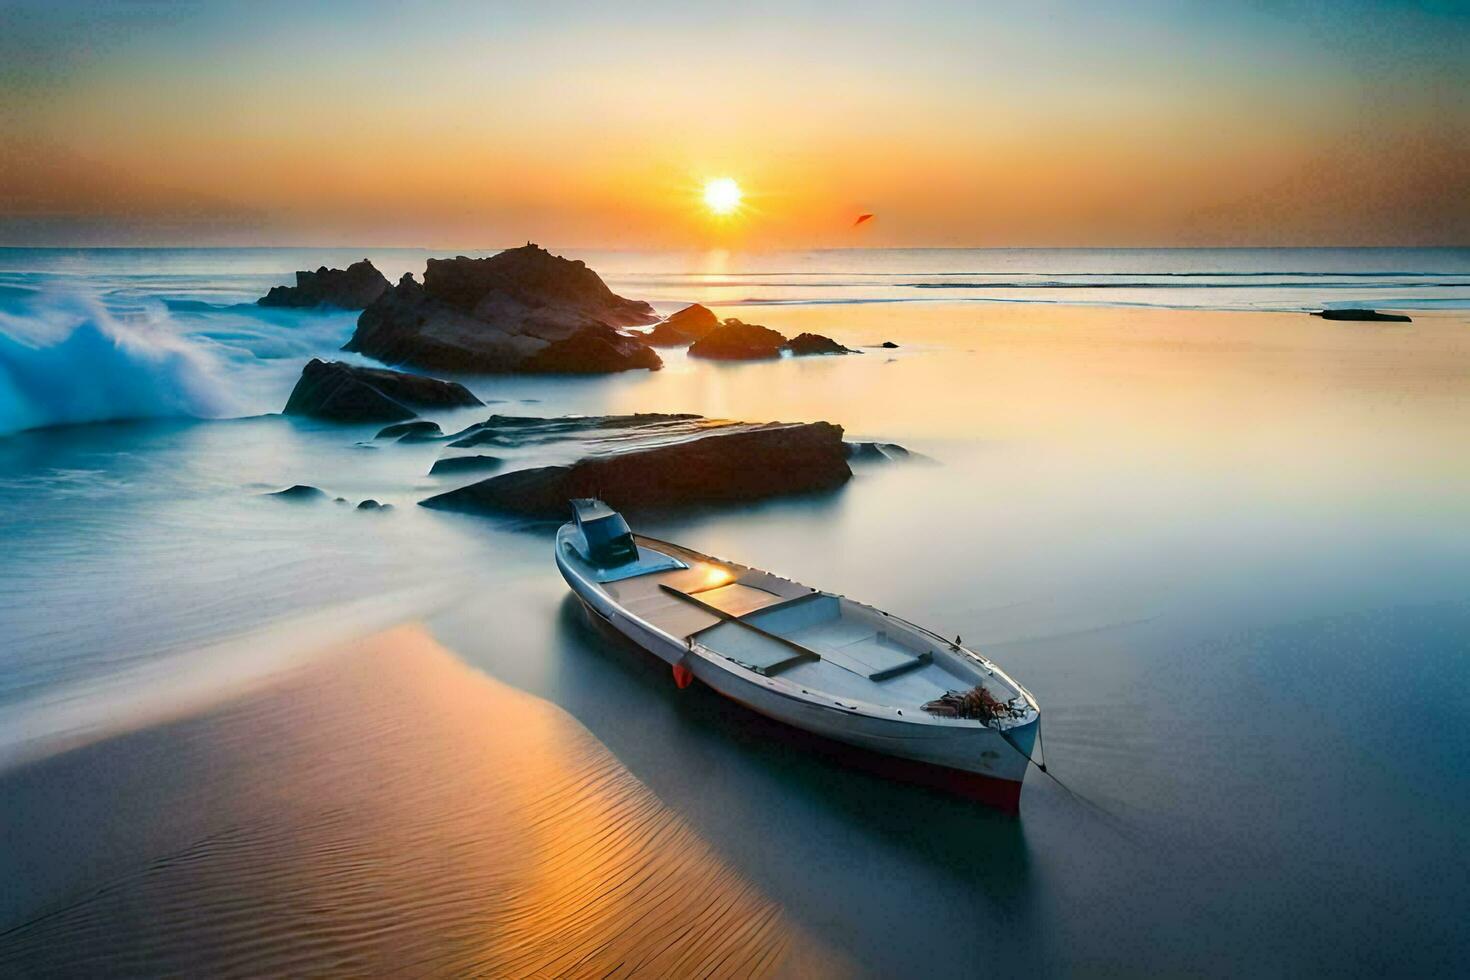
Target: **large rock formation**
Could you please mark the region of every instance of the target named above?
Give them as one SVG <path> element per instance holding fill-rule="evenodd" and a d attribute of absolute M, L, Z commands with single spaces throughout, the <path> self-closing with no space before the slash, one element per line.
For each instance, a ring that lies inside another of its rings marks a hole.
<path fill-rule="evenodd" d="M 787 341 L 781 333 L 764 326 L 746 323 L 731 317 L 709 332 L 702 338 L 693 343 L 688 352 L 690 356 L 726 360 L 748 360 L 778 358 Z"/>
<path fill-rule="evenodd" d="M 1345 309 L 1327 309 L 1311 314 L 1327 320 L 1346 321 L 1387 322 L 1413 322 L 1408 315 L 1381 313 L 1373 309 L 1355 308 Z"/>
<path fill-rule="evenodd" d="M 570 497 L 599 496 L 617 508 L 627 510 L 738 502 L 837 488 L 851 478 L 841 427 L 825 422 L 752 425 L 704 420 L 705 429 L 668 416 L 669 422 L 648 422 L 667 431 L 669 426 L 684 426 L 692 435 L 681 441 L 586 457 L 572 464 L 522 470 L 493 477 L 422 501 L 426 507 L 511 514 L 541 518 L 565 517 Z"/>
<path fill-rule="evenodd" d="M 615 295 L 582 261 L 569 261 L 530 244 L 485 258 L 429 259 L 422 285 L 409 274 L 362 313 L 354 335 L 345 347 L 389 363 L 403 363 L 429 369 L 475 372 L 604 373 L 640 368 L 658 369 L 663 362 L 640 340 L 621 333 L 617 328 L 656 322 L 651 306 Z"/>
<path fill-rule="evenodd" d="M 418 409 L 449 408 L 482 405 L 481 401 L 461 384 L 390 370 L 369 368 L 312 359 L 305 367 L 284 408 L 284 413 L 351 422 L 389 422 L 415 418 Z"/>
<path fill-rule="evenodd" d="M 390 283 L 366 258 L 349 266 L 346 270 L 330 269 L 324 266 L 315 272 L 301 271 L 296 272 L 297 283 L 295 287 L 281 286 L 273 287 L 266 296 L 257 300 L 258 305 L 272 307 L 311 307 L 326 306 L 359 311 L 369 306 L 391 288 Z"/>

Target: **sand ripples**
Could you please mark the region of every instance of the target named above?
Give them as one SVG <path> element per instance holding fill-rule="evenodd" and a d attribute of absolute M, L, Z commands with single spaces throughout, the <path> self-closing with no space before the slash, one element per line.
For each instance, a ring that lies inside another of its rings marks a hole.
<path fill-rule="evenodd" d="M 61 973 L 361 974 L 539 976 L 749 976 L 833 966 L 787 924 L 780 909 L 718 858 L 569 715 L 465 668 L 416 630 L 404 628 L 365 642 L 364 649 L 304 671 L 277 688 L 190 721 L 105 742 L 47 761 L 1 789 L 6 806 L 25 814 L 33 787 L 118 795 L 120 807 L 150 812 L 154 825 L 98 840 L 38 823 L 23 824 L 24 846 L 62 855 L 72 887 L 29 910 L 0 935 L 0 972 Z M 158 765 L 183 769 L 162 777 Z"/>

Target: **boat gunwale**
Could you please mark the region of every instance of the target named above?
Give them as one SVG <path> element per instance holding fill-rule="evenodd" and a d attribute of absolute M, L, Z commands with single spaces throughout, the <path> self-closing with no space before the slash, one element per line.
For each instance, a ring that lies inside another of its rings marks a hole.
<path fill-rule="evenodd" d="M 873 606 L 838 594 L 816 589 L 778 573 L 696 551 L 692 548 L 634 532 L 635 542 L 682 552 L 698 561 L 771 576 L 809 590 L 808 595 L 821 595 L 848 602 L 910 628 L 971 660 L 976 667 L 1002 679 L 1020 694 L 1029 709 L 1019 718 L 997 718 L 993 724 L 977 719 L 947 717 L 924 712 L 921 706 L 907 706 L 916 713 L 904 715 L 902 707 L 840 697 L 824 691 L 814 691 L 786 677 L 764 675 L 729 658 L 695 639 L 699 631 L 686 637 L 678 637 L 624 607 L 598 582 L 571 568 L 578 579 L 607 598 L 624 618 L 711 666 L 724 670 L 749 683 L 757 684 L 773 694 L 807 705 L 848 716 L 857 714 L 877 720 L 907 726 L 994 733 L 1005 738 L 1006 733 L 1040 722 L 1040 710 L 1032 694 L 984 657 L 925 628 Z M 557 537 L 574 526 L 570 521 L 559 530 Z M 562 548 L 556 548 L 558 564 L 562 564 Z"/>

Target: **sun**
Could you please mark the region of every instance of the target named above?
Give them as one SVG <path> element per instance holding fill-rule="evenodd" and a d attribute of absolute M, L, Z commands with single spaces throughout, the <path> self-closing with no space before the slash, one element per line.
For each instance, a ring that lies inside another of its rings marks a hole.
<path fill-rule="evenodd" d="M 706 206 L 713 214 L 722 216 L 731 214 L 738 209 L 742 201 L 742 191 L 738 183 L 733 178 L 722 177 L 706 180 L 703 190 L 703 200 Z"/>

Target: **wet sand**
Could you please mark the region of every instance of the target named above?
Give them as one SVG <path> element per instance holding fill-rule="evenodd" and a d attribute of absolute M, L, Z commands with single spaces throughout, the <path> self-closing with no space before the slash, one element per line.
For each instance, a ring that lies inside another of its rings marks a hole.
<path fill-rule="evenodd" d="M 25 884 L 0 898 L 0 974 L 348 974 L 541 976 L 812 975 L 850 971 L 791 925 L 779 907 L 738 874 L 563 710 L 469 669 L 418 627 L 404 626 L 354 642 L 259 689 L 193 716 L 107 739 L 0 774 L 0 812 L 6 814 L 5 878 Z"/>

